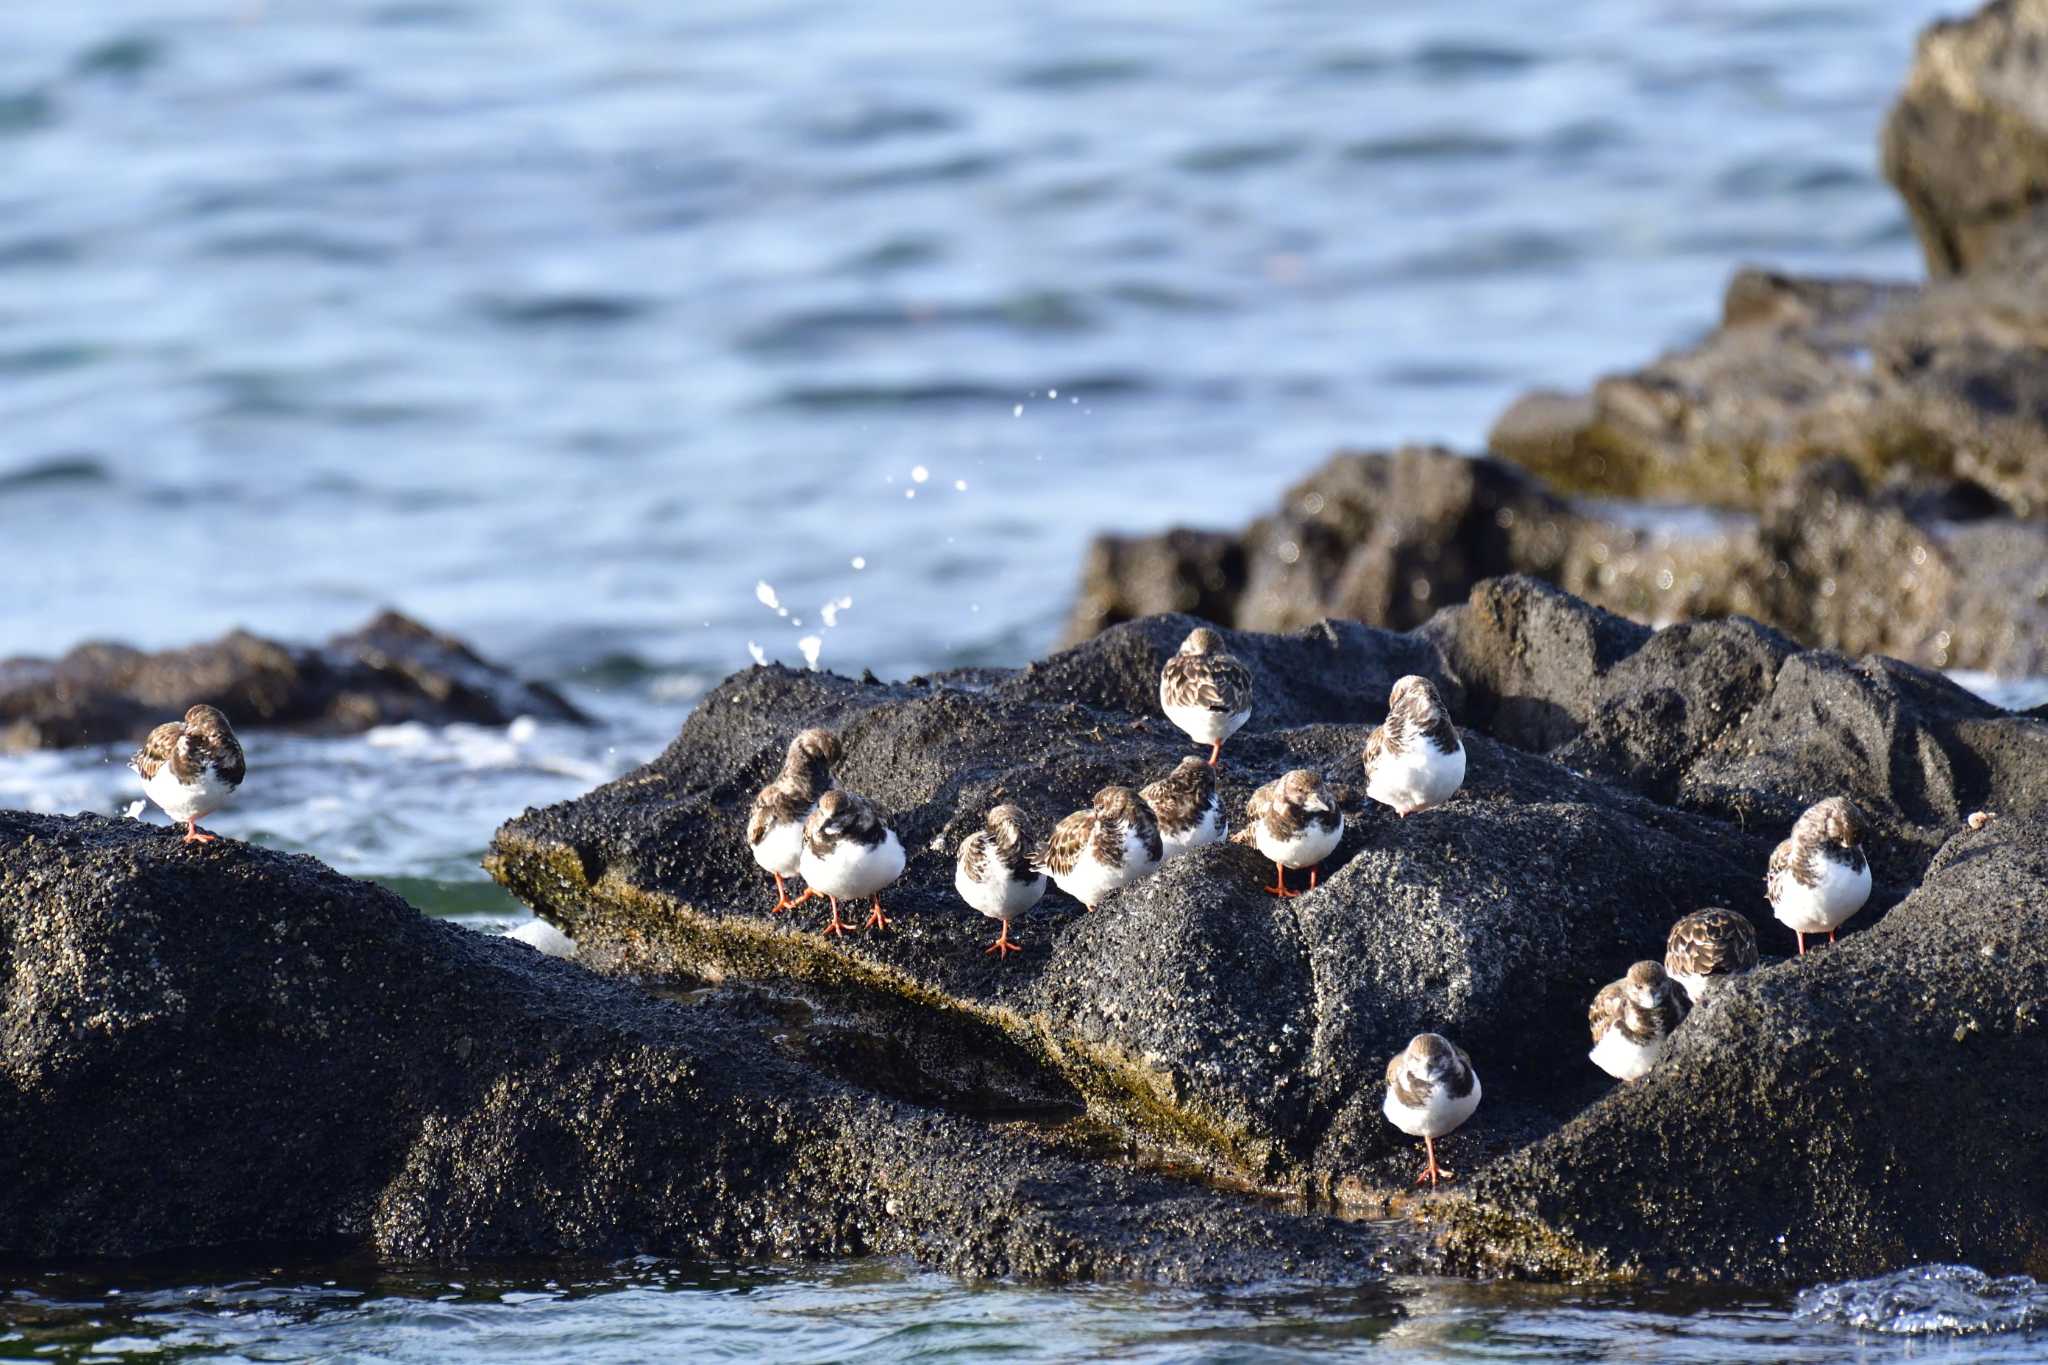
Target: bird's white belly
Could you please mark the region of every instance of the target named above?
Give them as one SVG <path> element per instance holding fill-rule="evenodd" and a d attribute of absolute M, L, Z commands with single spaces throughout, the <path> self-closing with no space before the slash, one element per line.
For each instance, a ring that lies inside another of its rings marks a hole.
<path fill-rule="evenodd" d="M 1124 857 L 1121 865 L 1113 867 L 1095 858 L 1092 843 L 1066 875 L 1055 875 L 1055 880 L 1062 890 L 1073 896 L 1091 909 L 1110 893 L 1132 883 L 1159 867 L 1159 861 L 1152 858 L 1149 850 L 1136 834 L 1126 831 L 1124 843 Z"/>
<path fill-rule="evenodd" d="M 1221 713 L 1202 706 L 1167 705 L 1162 696 L 1162 708 L 1170 721 L 1196 741 L 1213 744 L 1227 739 L 1245 724 L 1251 713 L 1250 708 L 1234 713 Z"/>
<path fill-rule="evenodd" d="M 1589 1053 L 1590 1059 L 1606 1073 L 1620 1080 L 1634 1080 L 1646 1074 L 1660 1058 L 1670 1041 L 1670 1035 L 1659 1036 L 1646 1044 L 1639 1044 L 1627 1036 L 1620 1027 L 1611 1027 Z"/>
<path fill-rule="evenodd" d="M 771 873 L 786 877 L 798 874 L 803 851 L 802 820 L 773 825 L 760 842 L 752 846 L 753 857 L 760 866 Z"/>
<path fill-rule="evenodd" d="M 1696 1005 L 1702 1002 L 1710 982 L 1725 982 L 1730 979 L 1730 975 L 1724 974 L 1711 977 L 1689 973 L 1674 973 L 1669 974 L 1671 978 L 1682 986 L 1686 992 L 1690 1003 Z"/>
<path fill-rule="evenodd" d="M 1474 1071 L 1470 1093 L 1461 1097 L 1452 1097 L 1445 1086 L 1434 1087 L 1426 1104 L 1418 1107 L 1403 1103 L 1391 1086 L 1387 1089 L 1382 1112 L 1399 1130 L 1411 1136 L 1432 1138 L 1446 1135 L 1467 1120 L 1476 1109 L 1481 1097 L 1481 1085 Z"/>
<path fill-rule="evenodd" d="M 1340 813 L 1334 828 L 1326 831 L 1316 826 L 1305 826 L 1298 836 L 1288 839 L 1276 838 L 1262 819 L 1255 827 L 1255 837 L 1258 848 L 1265 856 L 1290 869 L 1303 869 L 1319 863 L 1333 851 L 1341 840 L 1344 826 Z"/>
<path fill-rule="evenodd" d="M 1170 858 L 1194 849 L 1218 842 L 1227 834 L 1227 825 L 1219 801 L 1212 801 L 1199 822 L 1175 837 L 1162 829 L 1161 834 L 1164 858 Z"/>
<path fill-rule="evenodd" d="M 1425 740 L 1410 752 L 1383 757 L 1376 763 L 1368 781 L 1367 794 L 1374 800 L 1404 815 L 1442 803 L 1456 793 L 1462 785 L 1466 769 L 1466 754 L 1462 744 L 1447 755 Z"/>
<path fill-rule="evenodd" d="M 221 778 L 216 768 L 209 764 L 201 768 L 194 783 L 180 783 L 174 775 L 170 761 L 165 761 L 158 768 L 154 776 L 144 781 L 145 794 L 175 821 L 194 821 L 221 809 L 238 789 Z"/>
<path fill-rule="evenodd" d="M 1788 872 L 1781 879 L 1782 889 L 1773 906 L 1776 918 L 1796 931 L 1804 933 L 1822 933 L 1834 930 L 1860 910 L 1868 898 L 1873 883 L 1868 860 L 1854 873 L 1837 860 L 1821 858 L 1822 873 L 1818 885 L 1812 888 L 1800 885 Z"/>
<path fill-rule="evenodd" d="M 965 870 L 956 865 L 955 888 L 968 905 L 983 915 L 1007 923 L 1036 904 L 1044 893 L 1047 878 L 1041 873 L 1021 882 L 999 871 L 993 881 L 975 881 L 967 876 Z"/>
<path fill-rule="evenodd" d="M 873 895 L 894 881 L 902 872 L 905 861 L 904 851 L 895 833 L 889 830 L 879 843 L 867 848 L 850 840 L 842 840 L 826 858 L 819 858 L 806 847 L 801 854 L 799 871 L 808 885 L 828 896 L 840 899 L 857 899 Z"/>

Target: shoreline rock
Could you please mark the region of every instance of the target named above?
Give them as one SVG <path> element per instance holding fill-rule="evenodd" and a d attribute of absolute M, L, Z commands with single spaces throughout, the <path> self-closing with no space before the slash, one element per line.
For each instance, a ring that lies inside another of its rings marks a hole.
<path fill-rule="evenodd" d="M 236 727 L 284 729 L 320 734 L 347 734 L 398 722 L 506 724 L 519 716 L 586 725 L 590 719 L 547 683 L 522 680 L 461 642 L 389 609 L 318 647 L 286 644 L 238 630 L 214 642 L 151 653 L 112 643 L 84 643 L 57 660 L 26 658 L 0 659 L 0 753 L 141 741 L 153 726 L 201 701 L 220 707 Z"/>
<path fill-rule="evenodd" d="M 1471 1052 L 1488 1097 L 1446 1156 L 1484 1201 L 1462 1226 L 1498 1228 L 1495 1263 L 1566 1274 L 1720 1275 L 1719 1241 L 1633 1261 L 1559 1230 L 1552 1204 L 1524 1201 L 1509 1174 L 1618 1103 L 1585 1059 L 1584 1001 L 1634 959 L 1659 953 L 1667 926 L 1686 910 L 1724 903 L 1753 918 L 1777 979 L 1804 981 L 1824 952 L 1797 964 L 1761 896 L 1767 851 L 1812 799 L 1842 791 L 1867 806 L 1880 889 L 1843 941 L 1878 928 L 1973 809 L 2020 821 L 2048 814 L 2048 724 L 2005 713 L 1907 664 L 1806 651 L 1751 621 L 1701 623 L 1652 632 L 1527 578 L 1507 578 L 1406 635 L 1328 621 L 1291 637 L 1236 633 L 1227 642 L 1259 679 L 1260 705 L 1227 754 L 1222 787 L 1233 815 L 1255 783 L 1290 766 L 1317 766 L 1338 783 L 1349 829 L 1314 895 L 1278 904 L 1258 892 L 1264 869 L 1248 850 L 1220 845 L 1181 858 L 1087 914 L 1055 892 L 1016 931 L 1027 952 L 1002 964 L 981 955 L 985 928 L 951 891 L 951 854 L 997 799 L 1018 803 L 1043 830 L 1100 784 L 1163 774 L 1188 747 L 1155 713 L 1156 670 L 1193 622 L 1172 616 L 1129 623 L 1023 671 L 979 670 L 894 685 L 756 667 L 713 690 L 660 759 L 588 795 L 508 822 L 486 863 L 497 879 L 578 940 L 581 959 L 606 972 L 764 982 L 886 1031 L 914 1031 L 954 1069 L 942 1084 L 997 1093 L 1021 1075 L 1086 1104 L 1091 1119 L 1218 1180 L 1380 1209 L 1412 1209 L 1413 1151 L 1377 1114 L 1384 1061 L 1424 1027 L 1447 1033 Z M 839 781 L 881 804 L 913 857 L 888 900 L 896 930 L 833 943 L 800 911 L 777 919 L 740 835 L 748 802 L 797 727 L 832 725 L 847 750 Z M 1471 765 L 1465 792 L 1406 822 L 1359 804 L 1357 752 L 1395 676 L 1413 670 L 1436 678 L 1464 729 Z M 1839 1222 L 1777 1268 L 1790 1276 L 1917 1253 L 1977 1259 L 1975 1247 L 1882 1241 L 1871 1223 Z M 1833 1038 L 1844 1023 L 1818 996 L 1792 1026 Z M 1958 1120 L 2004 1093 L 1987 1081 L 1950 1096 Z M 1734 1055 L 1724 1091 L 1757 1084 L 1764 1059 Z M 913 1056 L 900 1077 L 911 1094 L 940 1084 Z M 1853 1109 L 1860 1144 L 1881 1142 L 1872 1112 Z M 1471 1265 L 1485 1236 L 1471 1232 L 1452 1248 Z M 1470 1197 L 1423 1205 L 1438 1222 Z"/>
<path fill-rule="evenodd" d="M 2048 672 L 2048 522 L 2013 518 L 1981 496 L 1953 487 L 1906 481 L 1872 489 L 1846 462 L 1829 461 L 1805 468 L 1756 515 L 1649 508 L 1559 496 L 1513 465 L 1433 447 L 1408 447 L 1389 453 L 1340 453 L 1283 494 L 1275 510 L 1236 533 L 1177 530 L 1154 536 L 1098 538 L 1088 554 L 1067 632 L 1069 643 L 1146 613 L 1187 610 L 1242 629 L 1289 630 L 1332 615 L 1393 629 L 1411 629 L 1491 576 L 1518 573 L 1542 578 L 1601 606 L 1651 623 L 1744 616 L 1762 620 L 1804 642 L 1854 654 L 1881 653 L 1925 664 L 2023 675 Z"/>
<path fill-rule="evenodd" d="M 651 1253 L 702 1257 L 904 1255 L 960 1275 L 1221 1282 L 1296 1277 L 1343 1283 L 1378 1279 L 1388 1243 L 1374 1228 L 1264 1207 L 1164 1176 L 1078 1159 L 1019 1130 L 904 1102 L 811 1065 L 786 1016 L 746 991 L 710 991 L 679 1005 L 508 941 L 426 918 L 387 890 L 340 876 L 312 859 L 226 841 L 197 851 L 140 822 L 0 812 L 0 1130 L 7 1134 L 10 1178 L 0 1184 L 0 1258 L 127 1256 L 234 1244 L 345 1239 L 392 1258 Z"/>

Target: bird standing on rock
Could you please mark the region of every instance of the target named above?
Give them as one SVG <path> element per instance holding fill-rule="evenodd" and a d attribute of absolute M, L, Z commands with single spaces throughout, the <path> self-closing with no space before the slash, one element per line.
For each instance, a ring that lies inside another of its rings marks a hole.
<path fill-rule="evenodd" d="M 841 746 L 830 730 L 813 728 L 802 731 L 790 742 L 779 776 L 759 791 L 753 801 L 747 827 L 747 839 L 755 861 L 774 876 L 779 900 L 770 909 L 776 915 L 819 894 L 814 888 L 807 888 L 803 896 L 791 901 L 784 879 L 798 875 L 803 846 L 805 824 L 820 795 L 834 785 L 830 768 L 841 760 Z"/>
<path fill-rule="evenodd" d="M 1466 772 L 1466 752 L 1450 715 L 1433 683 L 1417 674 L 1400 678 L 1391 689 L 1387 719 L 1368 736 L 1362 755 L 1369 797 L 1394 809 L 1400 817 L 1446 802 L 1460 789 Z"/>
<path fill-rule="evenodd" d="M 1000 804 L 985 815 L 984 826 L 961 843 L 956 860 L 955 889 L 971 908 L 1001 923 L 998 939 L 984 952 L 1003 956 L 1022 949 L 1008 934 L 1013 919 L 1037 904 L 1044 892 L 1047 877 L 1032 866 L 1023 831 L 1023 812 L 1013 804 Z"/>
<path fill-rule="evenodd" d="M 1210 766 L 1219 763 L 1221 744 L 1242 727 L 1251 714 L 1253 702 L 1252 678 L 1245 666 L 1224 651 L 1220 634 L 1203 626 L 1191 632 L 1175 655 L 1168 659 L 1161 673 L 1160 702 L 1166 717 L 1198 743 L 1211 743 Z"/>
<path fill-rule="evenodd" d="M 1157 820 L 1165 859 L 1220 841 L 1228 831 L 1214 767 L 1195 756 L 1184 757 L 1171 774 L 1142 788 L 1139 795 Z"/>
<path fill-rule="evenodd" d="M 1704 1000 L 1710 985 L 1717 986 L 1756 967 L 1760 961 L 1756 934 L 1748 920 L 1730 909 L 1715 907 L 1690 913 L 1676 922 L 1669 933 L 1664 964 L 1667 974 L 1684 988 L 1695 1006 Z"/>
<path fill-rule="evenodd" d="M 1386 1090 L 1382 1113 L 1403 1133 L 1425 1138 L 1427 1163 L 1415 1183 L 1435 1183 L 1455 1177 L 1455 1172 L 1439 1167 L 1435 1158 L 1434 1140 L 1456 1129 L 1472 1116 L 1481 1099 L 1481 1085 L 1466 1053 L 1443 1036 L 1427 1032 L 1414 1037 L 1404 1051 L 1391 1058 L 1386 1070 Z"/>
<path fill-rule="evenodd" d="M 246 757 L 224 714 L 212 705 L 198 704 L 189 708 L 181 721 L 162 724 L 152 730 L 142 747 L 131 757 L 129 765 L 143 780 L 145 794 L 175 821 L 187 824 L 183 843 L 208 843 L 220 838 L 197 827 L 197 819 L 219 810 L 235 795 L 246 774 Z"/>
<path fill-rule="evenodd" d="M 1795 822 L 1790 837 L 1776 846 L 1769 860 L 1765 887 L 1776 917 L 1795 931 L 1800 956 L 1805 953 L 1804 935 L 1825 932 L 1832 944 L 1836 929 L 1864 907 L 1872 887 L 1872 872 L 1860 844 L 1867 823 L 1859 809 L 1845 797 L 1830 797 L 1809 808 Z"/>
<path fill-rule="evenodd" d="M 807 884 L 829 899 L 832 915 L 823 933 L 841 935 L 851 928 L 839 919 L 839 901 L 873 897 L 870 914 L 862 926 L 886 930 L 890 924 L 879 899 L 879 892 L 900 877 L 905 865 L 905 854 L 897 835 L 889 829 L 872 803 L 860 796 L 834 787 L 821 796 L 804 824 L 800 871 Z"/>
<path fill-rule="evenodd" d="M 1296 769 L 1256 790 L 1247 803 L 1247 826 L 1232 837 L 1234 842 L 1251 843 L 1276 864 L 1276 883 L 1264 889 L 1277 897 L 1292 898 L 1302 894 L 1286 887 L 1286 869 L 1310 868 L 1309 890 L 1316 888 L 1320 862 L 1336 848 L 1344 831 L 1344 818 L 1325 790 L 1321 775 L 1312 769 Z"/>
<path fill-rule="evenodd" d="M 1151 811 L 1130 787 L 1111 785 L 1097 790 L 1088 809 L 1074 812 L 1060 822 L 1034 865 L 1091 911 L 1106 896 L 1157 869 L 1165 854 L 1158 825 Z"/>
<path fill-rule="evenodd" d="M 1632 1082 L 1647 1073 L 1663 1055 L 1673 1034 L 1691 1010 L 1684 988 L 1670 978 L 1661 964 L 1648 960 L 1635 963 L 1624 977 L 1600 989 L 1588 1012 L 1594 1045 L 1588 1057 L 1611 1077 Z"/>

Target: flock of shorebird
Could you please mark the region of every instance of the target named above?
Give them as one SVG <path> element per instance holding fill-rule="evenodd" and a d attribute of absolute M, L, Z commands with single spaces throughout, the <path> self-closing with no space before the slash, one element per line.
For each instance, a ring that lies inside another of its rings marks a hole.
<path fill-rule="evenodd" d="M 1168 720 L 1211 751 L 1207 760 L 1192 756 L 1144 789 L 1107 785 L 1034 845 L 1017 805 L 997 804 L 956 852 L 955 887 L 966 904 L 1001 926 L 987 954 L 1020 951 L 1009 930 L 1043 895 L 1049 878 L 1088 909 L 1183 853 L 1226 839 L 1252 845 L 1275 864 L 1270 895 L 1294 899 L 1317 889 L 1319 868 L 1343 838 L 1344 816 L 1316 770 L 1297 768 L 1258 788 L 1245 805 L 1245 828 L 1230 834 L 1215 777 L 1223 745 L 1253 713 L 1254 679 L 1210 628 L 1194 630 L 1161 670 L 1160 705 Z M 880 896 L 904 871 L 906 851 L 872 801 L 833 784 L 842 747 L 827 729 L 806 729 L 791 741 L 780 773 L 752 802 L 745 834 L 754 860 L 775 878 L 777 915 L 816 896 L 829 901 L 828 936 L 851 932 L 840 903 L 867 899 L 871 906 L 861 928 L 889 928 Z M 1760 960 L 1750 921 L 1730 909 L 1708 908 L 1686 915 L 1671 928 L 1663 962 L 1643 960 L 1596 994 L 1589 1012 L 1593 1063 L 1618 1080 L 1634 1081 L 1654 1067 L 1695 1002 Z M 1802 955 L 1807 935 L 1833 932 L 1864 905 L 1872 888 L 1861 813 L 1847 798 L 1832 797 L 1806 810 L 1770 857 L 1765 888 L 1776 917 L 1794 931 Z M 1465 747 L 1434 684 L 1411 674 L 1392 686 L 1387 719 L 1369 734 L 1362 753 L 1367 795 L 1405 817 L 1451 800 L 1466 777 Z M 184 826 L 186 843 L 215 840 L 197 824 L 233 797 L 246 774 L 246 757 L 223 713 L 197 704 L 180 721 L 158 726 L 131 760 L 148 797 Z M 1399 1130 L 1424 1140 L 1428 1159 L 1417 1183 L 1450 1177 L 1436 1162 L 1434 1142 L 1471 1117 L 1482 1090 L 1466 1052 L 1434 1032 L 1417 1035 L 1387 1066 L 1383 1113 Z M 1290 888 L 1288 872 L 1308 871 L 1307 889 Z M 800 875 L 807 889 L 792 899 L 787 881 Z"/>

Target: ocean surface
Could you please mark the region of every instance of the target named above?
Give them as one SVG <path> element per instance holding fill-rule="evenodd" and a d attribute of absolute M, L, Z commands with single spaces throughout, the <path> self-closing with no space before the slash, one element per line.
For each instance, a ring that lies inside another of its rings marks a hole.
<path fill-rule="evenodd" d="M 1902 208 L 1875 172 L 1877 129 L 1922 25 L 1954 4 L 1611 0 L 1362 7 L 1350 4 L 670 5 L 608 0 L 98 0 L 12 7 L 0 25 L 0 655 L 58 653 L 89 637 L 171 646 L 242 626 L 287 639 L 325 636 L 393 603 L 570 692 L 604 726 L 396 727 L 334 742 L 248 735 L 253 777 L 221 832 L 314 853 L 486 931 L 527 919 L 475 866 L 493 827 L 522 807 L 568 797 L 652 755 L 706 686 L 756 657 L 891 674 L 1032 657 L 1056 638 L 1086 540 L 1099 530 L 1242 522 L 1336 447 L 1431 439 L 1473 449 L 1504 404 L 1531 385 L 1577 386 L 1705 331 L 1738 264 L 1908 277 L 1920 268 Z M 1273 1286 L 1242 1295 L 965 1285 L 896 1265 L 726 1267 L 653 1264 L 402 1271 L 316 1259 L 0 1274 L 0 1357 L 487 1360 L 511 1350 L 600 1362 L 669 1353 L 835 1359 L 965 1356 L 1265 1359 L 1332 1347 L 1384 1359 L 2034 1359 L 2048 1352 L 2039 1330 L 1957 1339 L 1889 1335 L 1779 1293 L 1714 1298 L 1405 1282 L 1362 1294 Z M 0 805 L 119 812 L 140 795 L 119 751 L 0 757 Z"/>

